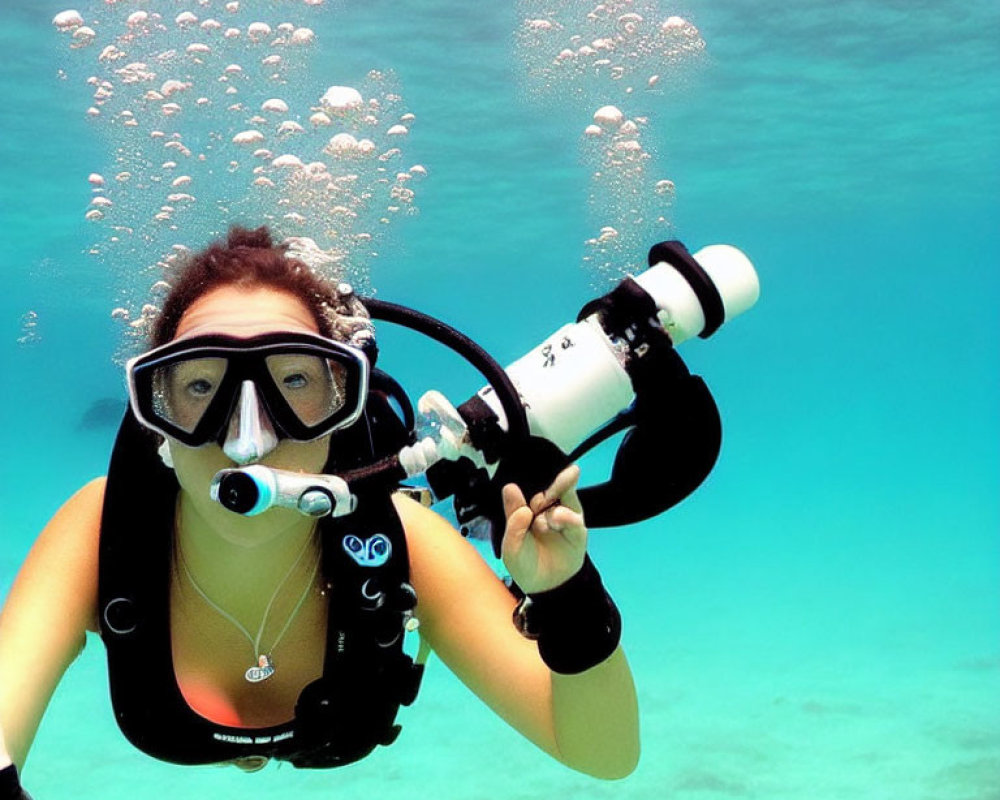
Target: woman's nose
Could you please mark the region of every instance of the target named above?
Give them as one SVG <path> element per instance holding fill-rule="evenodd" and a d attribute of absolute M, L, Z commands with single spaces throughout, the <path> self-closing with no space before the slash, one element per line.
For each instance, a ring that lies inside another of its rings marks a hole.
<path fill-rule="evenodd" d="M 261 402 L 253 382 L 245 379 L 242 384 L 238 402 L 229 422 L 227 435 L 223 445 L 223 452 L 235 463 L 243 465 L 260 460 L 277 446 L 278 438 L 273 426 Z"/>

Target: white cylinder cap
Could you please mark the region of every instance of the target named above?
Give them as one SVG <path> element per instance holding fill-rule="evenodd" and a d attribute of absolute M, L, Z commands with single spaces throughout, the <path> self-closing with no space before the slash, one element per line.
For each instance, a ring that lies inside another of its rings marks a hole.
<path fill-rule="evenodd" d="M 730 320 L 752 307 L 759 298 L 760 289 L 758 276 L 749 258 L 738 248 L 724 244 L 708 245 L 693 254 L 694 259 L 708 274 L 717 288 L 722 298 L 725 310 L 725 320 Z"/>

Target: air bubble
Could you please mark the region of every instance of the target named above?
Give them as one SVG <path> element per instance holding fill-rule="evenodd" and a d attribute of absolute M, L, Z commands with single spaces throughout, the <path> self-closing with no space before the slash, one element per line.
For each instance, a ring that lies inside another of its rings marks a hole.
<path fill-rule="evenodd" d="M 101 63 L 111 62 L 119 60 L 127 55 L 125 51 L 121 50 L 114 45 L 107 45 L 101 52 L 98 57 L 98 61 Z"/>
<path fill-rule="evenodd" d="M 526 26 L 530 31 L 537 32 L 542 32 L 555 30 L 557 27 L 551 20 L 545 19 L 526 20 Z"/>
<path fill-rule="evenodd" d="M 623 112 L 615 106 L 608 105 L 602 107 L 595 112 L 593 116 L 595 123 L 604 127 L 617 127 L 623 122 L 624 118 Z"/>
<path fill-rule="evenodd" d="M 84 26 L 75 29 L 72 34 L 73 42 L 72 47 L 76 48 L 89 46 L 94 40 L 96 36 L 96 31 L 89 27 Z"/>
<path fill-rule="evenodd" d="M 17 340 L 18 345 L 29 346 L 37 343 L 41 338 L 38 328 L 38 313 L 32 310 L 30 310 L 21 316 L 20 323 L 21 336 Z"/>
<path fill-rule="evenodd" d="M 288 112 L 289 108 L 288 104 L 283 100 L 276 98 L 266 100 L 261 106 L 262 110 L 267 112 L 284 114 Z"/>
<path fill-rule="evenodd" d="M 281 169 L 300 169 L 303 167 L 303 163 L 300 158 L 292 154 L 286 154 L 279 156 L 272 161 L 272 166 Z"/>
<path fill-rule="evenodd" d="M 268 24 L 261 22 L 254 22 L 249 25 L 247 29 L 248 37 L 254 42 L 260 42 L 271 35 L 272 29 Z"/>
<path fill-rule="evenodd" d="M 303 126 L 299 123 L 293 120 L 285 120 L 278 127 L 278 131 L 279 135 L 286 136 L 305 132 Z"/>
<path fill-rule="evenodd" d="M 352 110 L 359 108 L 363 105 L 363 99 L 360 93 L 352 87 L 338 86 L 330 86 L 320 100 L 320 104 L 326 112 L 336 114 L 344 114 Z"/>
<path fill-rule="evenodd" d="M 192 83 L 173 79 L 164 82 L 160 89 L 160 94 L 164 97 L 169 97 L 176 93 L 185 91 L 191 88 Z"/>
<path fill-rule="evenodd" d="M 82 15 L 76 10 L 70 9 L 58 13 L 53 19 L 53 25 L 62 31 L 72 30 L 83 25 L 84 21 Z"/>
<path fill-rule="evenodd" d="M 132 3 L 123 13 L 109 14 L 109 0 L 97 5 L 92 28 L 111 41 L 78 56 L 91 62 L 91 115 L 109 118 L 96 123 L 114 148 L 111 186 L 91 185 L 91 205 L 80 211 L 101 225 L 102 239 L 89 249 L 115 269 L 129 287 L 119 307 L 137 309 L 142 293 L 164 291 L 163 284 L 151 288 L 139 264 L 165 269 L 173 262 L 154 251 L 164 242 L 201 234 L 201 225 L 221 229 L 230 224 L 236 203 L 241 216 L 256 215 L 280 237 L 292 228 L 323 241 L 324 269 L 351 270 L 353 281 L 365 284 L 367 262 L 377 257 L 379 221 L 410 214 L 416 199 L 414 190 L 427 171 L 419 165 L 400 171 L 401 147 L 411 135 L 416 115 L 404 109 L 391 74 L 372 70 L 355 86 L 313 86 L 314 105 L 296 108 L 299 86 L 291 97 L 270 81 L 288 82 L 300 73 L 317 35 L 302 19 L 277 22 L 234 16 L 250 7 L 228 2 L 226 23 L 200 17 L 211 8 L 222 17 L 221 4 L 204 0 L 177 4 L 163 19 L 143 4 L 141 14 Z M 191 108 L 220 105 L 215 114 L 191 114 Z"/>
<path fill-rule="evenodd" d="M 352 153 L 356 151 L 358 147 L 358 140 L 352 135 L 348 133 L 339 133 L 330 138 L 323 151 L 335 156 Z"/>
<path fill-rule="evenodd" d="M 618 29 L 623 35 L 631 37 L 638 33 L 643 22 L 643 17 L 636 13 L 628 13 L 620 16 L 617 25 Z"/>

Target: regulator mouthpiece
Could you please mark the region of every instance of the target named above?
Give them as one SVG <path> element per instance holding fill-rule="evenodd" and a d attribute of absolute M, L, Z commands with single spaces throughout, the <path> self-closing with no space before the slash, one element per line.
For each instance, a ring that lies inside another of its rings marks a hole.
<path fill-rule="evenodd" d="M 331 475 L 296 473 L 255 464 L 244 468 L 225 469 L 215 474 L 210 489 L 211 498 L 233 512 L 246 516 L 255 516 L 273 507 L 290 508 L 310 517 L 343 516 L 356 510 L 357 500 L 344 479 Z"/>

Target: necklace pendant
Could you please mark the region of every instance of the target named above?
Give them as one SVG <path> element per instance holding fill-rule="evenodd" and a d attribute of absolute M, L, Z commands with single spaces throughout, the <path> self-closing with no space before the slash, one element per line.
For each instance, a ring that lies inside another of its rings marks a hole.
<path fill-rule="evenodd" d="M 255 683 L 259 683 L 267 679 L 273 675 L 275 671 L 274 665 L 269 655 L 263 654 L 259 656 L 258 665 L 248 668 L 244 676 L 248 682 Z"/>

